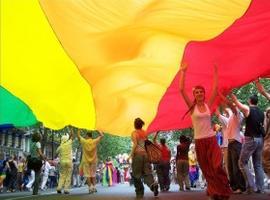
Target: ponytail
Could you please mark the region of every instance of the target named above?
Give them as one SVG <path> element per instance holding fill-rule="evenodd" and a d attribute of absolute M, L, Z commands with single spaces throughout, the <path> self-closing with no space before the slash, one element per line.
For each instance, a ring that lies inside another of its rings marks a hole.
<path fill-rule="evenodd" d="M 194 101 L 192 105 L 190 107 L 185 113 L 182 117 L 182 120 L 184 120 L 185 116 L 189 113 L 190 113 L 191 110 L 193 110 L 196 104 L 196 100 L 194 98 Z"/>

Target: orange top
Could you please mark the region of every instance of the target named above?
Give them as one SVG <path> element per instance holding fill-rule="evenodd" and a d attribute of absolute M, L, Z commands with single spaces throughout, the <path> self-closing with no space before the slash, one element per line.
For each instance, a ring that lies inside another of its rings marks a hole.
<path fill-rule="evenodd" d="M 146 153 L 144 145 L 144 143 L 147 138 L 147 134 L 144 130 L 140 129 L 141 130 L 136 130 L 132 132 L 132 138 L 136 140 L 137 142 L 137 146 L 135 150 L 135 153 Z"/>

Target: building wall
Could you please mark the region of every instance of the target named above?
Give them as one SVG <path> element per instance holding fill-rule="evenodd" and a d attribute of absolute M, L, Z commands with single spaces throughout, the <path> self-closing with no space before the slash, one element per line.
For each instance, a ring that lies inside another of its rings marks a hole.
<path fill-rule="evenodd" d="M 12 155 L 16 155 L 17 157 L 22 156 L 29 153 L 29 147 L 26 145 L 29 145 L 30 137 L 31 136 L 24 135 L 23 132 L 15 132 L 11 130 L 5 130 L 0 132 L 0 159 L 2 160 Z"/>
<path fill-rule="evenodd" d="M 12 155 L 16 155 L 18 158 L 19 156 L 26 157 L 30 153 L 31 133 L 27 133 L 20 131 L 15 131 L 12 129 L 8 129 L 10 130 L 4 130 L 0 131 L 0 160 L 3 160 L 7 158 Z M 53 159 L 51 158 L 56 156 L 55 152 L 60 143 L 57 142 L 47 142 L 44 147 L 44 155 L 48 157 L 48 159 Z M 53 149 L 53 154 L 52 152 Z"/>

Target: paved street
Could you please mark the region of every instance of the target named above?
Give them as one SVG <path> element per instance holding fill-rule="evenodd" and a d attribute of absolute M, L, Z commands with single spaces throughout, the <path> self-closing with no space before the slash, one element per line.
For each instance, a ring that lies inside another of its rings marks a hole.
<path fill-rule="evenodd" d="M 122 184 L 117 186 L 111 187 L 110 188 L 106 187 L 98 186 L 98 193 L 90 195 L 86 187 L 78 188 L 73 188 L 70 195 L 58 194 L 54 191 L 41 192 L 41 195 L 36 196 L 32 196 L 30 192 L 26 192 L 6 193 L 0 194 L 0 199 L 3 200 L 63 200 L 92 200 L 90 199 L 97 200 L 134 200 L 135 196 L 134 187 L 130 187 L 130 186 L 126 184 Z M 195 200 L 193 199 L 200 200 L 207 200 L 207 198 L 204 191 L 199 190 L 188 192 L 178 192 L 178 186 L 173 185 L 170 192 L 160 193 L 158 198 L 153 197 L 153 193 L 147 188 L 146 191 L 145 200 L 156 200 L 154 199 L 163 200 Z M 260 200 L 269 200 L 270 198 L 269 194 L 270 192 L 268 189 L 266 194 L 260 194 L 244 195 L 246 194 L 238 195 L 232 195 L 231 200 L 249 200 L 253 199 Z"/>

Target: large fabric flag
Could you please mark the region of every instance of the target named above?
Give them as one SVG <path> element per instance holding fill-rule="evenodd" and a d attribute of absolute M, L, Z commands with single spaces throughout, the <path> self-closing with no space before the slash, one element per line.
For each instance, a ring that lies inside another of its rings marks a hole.
<path fill-rule="evenodd" d="M 269 55 L 270 49 L 270 1 L 264 0 L 254 0 L 245 14 L 232 25 L 214 39 L 208 41 L 196 42 L 192 41 L 186 46 L 182 61 L 188 63 L 188 67 L 186 79 L 189 95 L 192 96 L 192 87 L 196 85 L 203 85 L 210 95 L 212 81 L 213 67 L 214 63 L 218 64 L 219 82 L 219 90 L 224 92 L 225 94 L 234 88 L 239 87 L 254 80 L 259 77 L 268 77 L 270 74 L 270 59 Z M 178 90 L 179 86 L 179 74 L 178 72 L 162 99 L 160 103 L 157 115 L 149 127 L 149 131 L 173 129 L 185 128 L 191 124 L 189 116 L 182 120 L 183 114 L 189 109 L 184 106 L 183 98 L 179 98 Z M 164 120 L 164 117 L 171 120 L 169 123 Z"/>
<path fill-rule="evenodd" d="M 28 105 L 39 121 L 52 128 L 61 128 L 66 125 L 70 124 L 83 128 L 97 128 L 113 134 L 122 135 L 129 135 L 133 128 L 133 119 L 140 116 L 149 125 L 148 131 L 179 129 L 191 126 L 188 119 L 181 121 L 181 117 L 187 109 L 182 100 L 178 91 L 178 70 L 183 57 L 189 65 L 187 73 L 187 89 L 190 90 L 195 83 L 203 84 L 209 92 L 213 71 L 213 62 L 218 63 L 219 73 L 220 89 L 226 91 L 244 84 L 260 76 L 269 75 L 269 60 L 264 56 L 269 49 L 269 37 L 267 37 L 270 17 L 269 11 L 270 3 L 266 0 L 251 0 L 235 1 L 221 0 L 217 2 L 200 0 L 192 1 L 166 0 L 75 0 L 39 0 L 26 1 L 4 0 L 1 3 L 2 58 L 1 85 Z M 255 53 L 249 52 L 254 48 Z M 254 67 L 258 67 L 254 73 Z"/>

